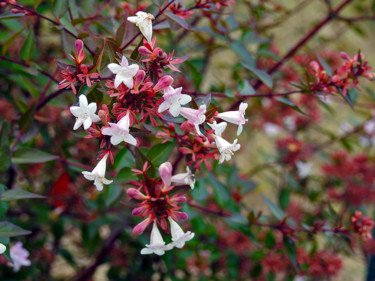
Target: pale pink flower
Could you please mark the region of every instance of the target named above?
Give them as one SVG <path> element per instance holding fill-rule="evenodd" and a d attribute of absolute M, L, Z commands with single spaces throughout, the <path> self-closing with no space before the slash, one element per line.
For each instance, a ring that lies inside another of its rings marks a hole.
<path fill-rule="evenodd" d="M 169 109 L 170 114 L 174 117 L 176 117 L 180 114 L 181 106 L 186 104 L 190 102 L 192 99 L 189 95 L 183 94 L 181 93 L 182 89 L 182 87 L 175 89 L 173 87 L 169 86 L 170 87 L 166 88 L 163 96 L 164 102 L 160 104 L 160 105 L 157 111 L 162 112 L 168 109 Z"/>
<path fill-rule="evenodd" d="M 104 190 L 103 189 L 103 185 L 106 184 L 106 185 L 110 184 L 114 181 L 113 180 L 109 180 L 105 178 L 106 166 L 106 162 L 109 154 L 107 153 L 98 163 L 96 167 L 94 168 L 92 172 L 84 171 L 82 173 L 87 180 L 94 181 L 94 185 L 95 185 L 98 191 Z"/>
<path fill-rule="evenodd" d="M 186 108 L 182 107 L 180 110 L 180 114 L 185 118 L 192 124 L 194 125 L 198 134 L 201 135 L 201 133 L 199 129 L 199 125 L 205 122 L 206 118 L 205 114 L 206 112 L 206 105 L 204 104 L 197 109 Z"/>
<path fill-rule="evenodd" d="M 190 231 L 188 231 L 185 233 L 176 221 L 175 221 L 170 217 L 168 217 L 168 219 L 170 223 L 170 227 L 173 244 L 173 246 L 174 246 L 178 248 L 182 248 L 185 244 L 188 240 L 189 241 L 194 238 L 195 234 Z"/>
<path fill-rule="evenodd" d="M 23 266 L 30 266 L 32 261 L 28 260 L 29 254 L 27 250 L 23 248 L 23 246 L 22 242 L 17 242 L 17 243 L 10 247 L 10 256 L 13 262 L 14 263 L 8 263 L 9 266 L 13 268 L 15 272 L 19 271 L 19 269 Z"/>
<path fill-rule="evenodd" d="M 119 120 L 118 123 L 107 123 L 111 126 L 102 129 L 102 134 L 105 135 L 111 136 L 110 143 L 111 141 L 112 145 L 117 145 L 123 141 L 133 145 L 137 145 L 137 140 L 130 134 L 129 129 L 130 124 L 129 113 L 127 113 L 124 117 Z"/>
<path fill-rule="evenodd" d="M 229 111 L 221 113 L 220 113 L 215 117 L 222 119 L 226 121 L 234 124 L 239 125 L 237 132 L 237 137 L 242 132 L 243 126 L 243 125 L 249 120 L 244 118 L 245 111 L 248 106 L 248 104 L 246 103 L 241 103 L 238 111 Z"/>
<path fill-rule="evenodd" d="M 145 244 L 146 248 L 141 249 L 141 254 L 143 255 L 150 254 L 154 253 L 160 256 L 164 254 L 166 250 L 170 250 L 174 247 L 173 246 L 172 244 L 165 245 L 165 243 L 157 226 L 157 225 L 156 221 L 154 221 L 152 230 L 151 232 L 150 243 L 149 245 Z"/>
<path fill-rule="evenodd" d="M 129 65 L 128 61 L 125 56 L 123 56 L 120 65 L 115 63 L 109 63 L 108 67 L 112 73 L 116 74 L 115 80 L 114 83 L 115 88 L 118 88 L 121 83 L 123 83 L 130 89 L 132 89 L 134 84 L 133 79 L 133 78 L 137 73 L 139 69 L 139 66 L 135 64 Z"/>

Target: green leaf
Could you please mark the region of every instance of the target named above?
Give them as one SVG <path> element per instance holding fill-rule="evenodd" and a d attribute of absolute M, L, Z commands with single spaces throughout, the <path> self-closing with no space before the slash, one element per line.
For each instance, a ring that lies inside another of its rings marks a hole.
<path fill-rule="evenodd" d="M 220 182 L 211 172 L 208 173 L 208 177 L 211 187 L 212 187 L 214 192 L 214 196 L 216 201 L 220 207 L 225 207 L 231 199 L 231 195 L 227 187 Z"/>
<path fill-rule="evenodd" d="M 46 197 L 37 194 L 31 193 L 25 190 L 21 189 L 11 189 L 1 193 L 0 194 L 0 201 L 4 202 L 13 201 L 11 200 L 29 199 L 40 198 L 44 198 Z"/>
<path fill-rule="evenodd" d="M 330 66 L 326 63 L 326 61 L 317 54 L 317 57 L 319 61 L 325 70 L 328 75 L 331 76 L 332 76 L 332 70 Z"/>
<path fill-rule="evenodd" d="M 286 235 L 284 235 L 283 238 L 283 243 L 287 254 L 296 270 L 299 271 L 299 270 L 296 258 L 296 247 L 294 242 L 291 238 Z"/>
<path fill-rule="evenodd" d="M 14 19 L 15 18 L 23 17 L 26 15 L 23 13 L 13 13 L 10 12 L 6 13 L 0 15 L 0 20 Z"/>
<path fill-rule="evenodd" d="M 30 148 L 21 148 L 17 150 L 14 153 L 12 160 L 13 163 L 18 164 L 41 163 L 42 163 L 54 160 L 58 158 L 59 157 L 36 149 Z"/>
<path fill-rule="evenodd" d="M 12 44 L 19 35 L 24 31 L 26 27 L 23 27 L 22 29 L 17 32 L 5 41 L 2 47 L 2 55 L 4 55 L 6 51 Z"/>
<path fill-rule="evenodd" d="M 272 248 L 276 245 L 276 241 L 275 236 L 274 236 L 272 231 L 268 231 L 265 238 L 265 244 L 268 249 L 274 249 Z"/>
<path fill-rule="evenodd" d="M 146 161 L 148 162 L 148 166 L 152 166 L 148 169 L 147 173 L 149 176 L 153 176 L 155 173 L 155 168 L 153 164 L 149 158 L 137 147 L 135 147 L 134 150 L 135 153 L 136 167 L 138 170 L 142 170 L 143 168 L 143 166 Z"/>
<path fill-rule="evenodd" d="M 236 40 L 235 40 L 230 43 L 230 47 L 234 53 L 238 55 L 241 59 L 245 61 L 247 65 L 251 66 L 255 66 L 255 60 L 254 58 L 247 49 L 240 41 Z"/>
<path fill-rule="evenodd" d="M 293 109 L 305 115 L 306 115 L 295 103 L 288 99 L 283 97 L 277 97 L 274 99 Z"/>
<path fill-rule="evenodd" d="M 117 200 L 120 196 L 122 192 L 122 189 L 120 185 L 109 185 L 105 190 L 105 203 L 106 207 L 108 207 Z"/>
<path fill-rule="evenodd" d="M 163 14 L 169 18 L 174 22 L 179 25 L 183 28 L 187 30 L 189 30 L 189 26 L 186 21 L 182 18 L 172 13 L 168 12 L 164 12 Z"/>
<path fill-rule="evenodd" d="M 9 203 L 7 202 L 1 202 L 0 200 L 0 221 L 4 219 L 9 207 Z M 7 189 L 5 185 L 0 184 L 0 193 L 3 192 L 5 192 Z"/>
<path fill-rule="evenodd" d="M 273 82 L 271 76 L 267 73 L 261 70 L 255 68 L 249 65 L 244 62 L 241 62 L 241 63 L 245 68 L 249 70 L 258 78 L 264 83 L 267 87 L 272 88 L 273 84 Z"/>
<path fill-rule="evenodd" d="M 28 131 L 31 126 L 34 119 L 34 117 L 36 109 L 36 104 L 35 101 L 21 117 L 18 121 L 19 126 L 21 131 L 25 133 L 26 132 Z"/>
<path fill-rule="evenodd" d="M 33 55 L 35 50 L 35 37 L 33 28 L 30 28 L 28 32 L 27 36 L 22 46 L 20 54 L 22 59 L 28 63 L 29 63 L 30 59 Z"/>
<path fill-rule="evenodd" d="M 246 96 L 255 94 L 255 90 L 254 89 L 247 80 L 240 80 L 238 83 L 238 89 L 241 96 Z"/>
<path fill-rule="evenodd" d="M 68 5 L 69 1 L 65 0 L 54 0 L 54 2 L 52 8 L 53 14 L 54 14 L 56 18 L 60 18 L 66 13 L 68 9 Z"/>
<path fill-rule="evenodd" d="M 4 222 L 0 222 L 0 238 L 7 238 L 11 237 L 27 235 L 31 233 L 30 231 L 25 230 L 20 227 L 13 224 L 9 222 L 3 221 Z"/>
<path fill-rule="evenodd" d="M 274 203 L 265 196 L 262 193 L 262 197 L 265 202 L 267 205 L 267 206 L 271 212 L 277 219 L 281 221 L 282 220 L 286 217 L 286 215 L 281 208 Z"/>
<path fill-rule="evenodd" d="M 158 166 L 164 162 L 170 157 L 172 150 L 176 147 L 176 143 L 174 142 L 168 142 L 164 143 L 158 144 L 157 145 L 150 147 L 152 148 L 148 151 L 147 156 L 150 160 L 156 166 Z"/>
<path fill-rule="evenodd" d="M 11 158 L 9 142 L 8 136 L 9 128 L 9 124 L 5 122 L 2 126 L 0 133 L 0 160 L 1 158 L 0 165 L 0 172 L 4 172 L 4 171 L 8 170 L 11 164 Z"/>

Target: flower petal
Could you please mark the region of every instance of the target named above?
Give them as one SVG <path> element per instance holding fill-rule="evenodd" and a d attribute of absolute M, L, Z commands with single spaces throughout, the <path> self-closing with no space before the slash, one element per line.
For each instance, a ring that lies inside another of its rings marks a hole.
<path fill-rule="evenodd" d="M 108 67 L 111 72 L 115 74 L 116 74 L 121 70 L 121 66 L 115 63 L 111 63 L 107 65 L 109 66 Z"/>

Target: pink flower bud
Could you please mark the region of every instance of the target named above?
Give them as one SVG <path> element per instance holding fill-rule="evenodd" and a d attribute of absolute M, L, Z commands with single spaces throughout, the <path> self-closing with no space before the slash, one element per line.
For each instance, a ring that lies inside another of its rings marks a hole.
<path fill-rule="evenodd" d="M 332 82 L 336 83 L 340 81 L 340 79 L 339 75 L 334 75 L 332 78 Z"/>
<path fill-rule="evenodd" d="M 140 215 L 145 211 L 145 207 L 143 206 L 133 209 L 132 214 L 136 216 L 139 215 Z"/>
<path fill-rule="evenodd" d="M 180 219 L 182 220 L 186 220 L 188 217 L 189 216 L 185 213 L 181 212 L 175 212 L 176 216 Z"/>
<path fill-rule="evenodd" d="M 346 60 L 350 60 L 350 58 L 348 54 L 344 52 L 340 52 L 340 56 L 341 58 Z"/>
<path fill-rule="evenodd" d="M 149 216 L 148 218 L 144 220 L 140 223 L 136 225 L 133 229 L 133 233 L 137 235 L 141 235 L 145 230 L 151 222 L 151 217 Z"/>
<path fill-rule="evenodd" d="M 127 191 L 128 196 L 134 199 L 140 200 L 144 200 L 148 198 L 148 197 L 143 194 L 137 189 L 133 188 L 129 188 Z"/>
<path fill-rule="evenodd" d="M 153 89 L 156 93 L 157 92 L 161 91 L 170 86 L 171 86 L 174 80 L 171 76 L 167 75 L 167 76 L 162 77 L 154 87 Z"/>
<path fill-rule="evenodd" d="M 141 55 L 148 55 L 152 53 L 149 49 L 143 46 L 140 46 L 138 50 Z"/>
<path fill-rule="evenodd" d="M 169 187 L 171 184 L 172 170 L 173 168 L 171 164 L 172 163 L 166 162 L 162 164 L 161 164 L 159 168 L 159 173 L 164 184 L 164 186 L 165 186 Z"/>
<path fill-rule="evenodd" d="M 77 39 L 75 43 L 76 55 L 77 63 L 79 64 L 83 62 L 85 54 L 84 55 L 83 45 L 84 47 L 83 41 L 78 39 L 78 41 Z"/>
<path fill-rule="evenodd" d="M 146 75 L 145 71 L 141 70 L 139 70 L 136 75 L 135 77 L 134 84 L 134 89 L 137 90 L 139 89 L 139 87 L 143 81 Z"/>
<path fill-rule="evenodd" d="M 311 67 L 317 72 L 318 72 L 320 68 L 318 63 L 316 61 L 312 61 L 310 64 Z"/>

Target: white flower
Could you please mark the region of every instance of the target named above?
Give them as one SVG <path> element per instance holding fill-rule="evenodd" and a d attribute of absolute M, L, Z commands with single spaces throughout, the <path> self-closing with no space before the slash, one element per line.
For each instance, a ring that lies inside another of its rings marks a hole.
<path fill-rule="evenodd" d="M 185 233 L 179 225 L 170 217 L 168 217 L 169 222 L 171 227 L 170 228 L 172 237 L 173 245 L 178 248 L 182 248 L 185 244 L 185 242 L 189 241 L 194 238 L 194 236 L 195 234 L 189 231 L 188 231 Z"/>
<path fill-rule="evenodd" d="M 306 281 L 307 280 L 305 276 L 296 276 L 293 281 Z"/>
<path fill-rule="evenodd" d="M 198 134 L 201 135 L 201 133 L 199 129 L 199 125 L 205 122 L 206 118 L 205 114 L 206 112 L 206 105 L 204 104 L 200 106 L 199 109 L 184 108 L 184 107 L 180 109 L 180 114 L 185 118 L 192 124 L 194 125 Z"/>
<path fill-rule="evenodd" d="M 76 117 L 76 121 L 74 125 L 73 130 L 77 130 L 82 124 L 85 130 L 89 128 L 93 122 L 97 122 L 101 119 L 95 114 L 97 107 L 96 103 L 93 102 L 89 104 L 88 105 L 88 101 L 85 95 L 80 95 L 79 98 L 79 106 L 71 106 L 70 109 L 71 113 Z"/>
<path fill-rule="evenodd" d="M 184 94 L 181 94 L 182 88 L 182 87 L 175 89 L 173 87 L 169 86 L 165 91 L 163 96 L 164 102 L 160 104 L 159 109 L 158 107 L 158 112 L 162 112 L 168 109 L 170 113 L 173 117 L 177 117 L 180 113 L 181 105 L 184 105 L 190 102 L 192 98 L 188 95 Z"/>
<path fill-rule="evenodd" d="M 98 163 L 96 167 L 94 168 L 92 172 L 84 171 L 82 173 L 87 180 L 94 181 L 94 185 L 95 185 L 98 191 L 104 190 L 103 189 L 103 184 L 107 185 L 112 183 L 113 181 L 114 180 L 109 180 L 105 178 L 106 166 L 106 161 L 107 159 L 109 154 L 107 153 Z"/>
<path fill-rule="evenodd" d="M 372 119 L 370 120 L 365 123 L 363 128 L 366 133 L 370 135 L 374 134 L 375 132 L 375 119 Z"/>
<path fill-rule="evenodd" d="M 152 21 L 155 17 L 151 14 L 140 11 L 139 11 L 135 14 L 138 16 L 132 16 L 127 18 L 128 21 L 135 24 L 138 26 L 141 32 L 150 44 L 152 40 Z"/>
<path fill-rule="evenodd" d="M 0 254 L 3 254 L 6 250 L 6 246 L 4 244 L 0 243 Z"/>
<path fill-rule="evenodd" d="M 296 129 L 296 121 L 294 117 L 292 116 L 287 116 L 282 119 L 283 124 L 287 127 L 288 130 L 293 131 Z"/>
<path fill-rule="evenodd" d="M 219 113 L 216 117 L 224 120 L 231 123 L 239 125 L 237 132 L 237 137 L 241 133 L 243 128 L 243 124 L 245 124 L 248 119 L 245 119 L 244 115 L 245 113 L 245 111 L 248 106 L 248 104 L 246 103 L 241 103 L 238 111 L 229 111 L 221 113 Z"/>
<path fill-rule="evenodd" d="M 346 121 L 342 121 L 344 122 L 341 122 L 339 129 L 339 134 L 341 135 L 345 135 L 352 132 L 354 130 L 354 126 L 348 122 Z"/>
<path fill-rule="evenodd" d="M 157 226 L 156 221 L 154 221 L 152 230 L 151 232 L 150 243 L 149 245 L 145 244 L 146 248 L 141 249 L 141 254 L 143 255 L 150 254 L 154 253 L 160 256 L 164 254 L 166 250 L 170 250 L 174 247 L 173 246 L 172 244 L 165 245 L 165 243 Z"/>
<path fill-rule="evenodd" d="M 298 175 L 301 179 L 305 178 L 311 174 L 312 167 L 313 163 L 311 162 L 307 162 L 297 161 L 296 164 Z"/>
<path fill-rule="evenodd" d="M 218 148 L 221 155 L 219 161 L 220 164 L 224 162 L 224 160 L 229 161 L 234 153 L 236 151 L 240 149 L 240 144 L 237 144 L 237 139 L 234 140 L 233 144 L 231 144 L 227 141 L 221 137 L 214 135 L 213 134 L 217 148 Z"/>
<path fill-rule="evenodd" d="M 275 136 L 280 133 L 280 126 L 277 125 L 269 122 L 268 122 L 263 125 L 263 129 L 267 136 Z"/>
<path fill-rule="evenodd" d="M 103 128 L 102 130 L 102 134 L 111 136 L 110 142 L 111 140 L 112 145 L 116 145 L 122 142 L 122 141 L 126 142 L 135 146 L 137 144 L 137 140 L 129 133 L 130 120 L 129 119 L 129 113 L 127 113 L 127 115 L 122 118 L 117 122 L 119 123 L 111 123 L 109 122 L 110 127 Z"/>
<path fill-rule="evenodd" d="M 219 136 L 223 135 L 222 134 L 225 130 L 227 126 L 227 123 L 226 122 L 222 122 L 218 124 L 217 123 L 215 120 L 212 124 L 208 123 L 207 123 L 211 128 L 215 130 L 215 135 Z"/>
<path fill-rule="evenodd" d="M 17 242 L 17 243 L 13 245 L 10 249 L 10 256 L 13 262 L 14 263 L 8 263 L 9 266 L 13 268 L 15 272 L 19 271 L 20 267 L 23 266 L 29 266 L 31 265 L 31 261 L 27 259 L 29 255 L 29 253 L 25 248 L 24 250 L 22 242 Z"/>
<path fill-rule="evenodd" d="M 134 84 L 133 79 L 133 78 L 137 73 L 139 69 L 139 66 L 135 64 L 129 65 L 127 60 L 125 56 L 123 56 L 120 65 L 115 63 L 109 63 L 108 67 L 112 73 L 116 74 L 115 80 L 114 83 L 115 88 L 118 88 L 121 83 L 123 83 L 130 89 L 132 89 Z"/>
<path fill-rule="evenodd" d="M 195 179 L 194 174 L 192 174 L 189 167 L 186 167 L 186 173 L 183 173 L 177 174 L 171 177 L 171 181 L 178 184 L 186 185 L 190 185 L 191 189 L 194 189 L 195 181 Z"/>

